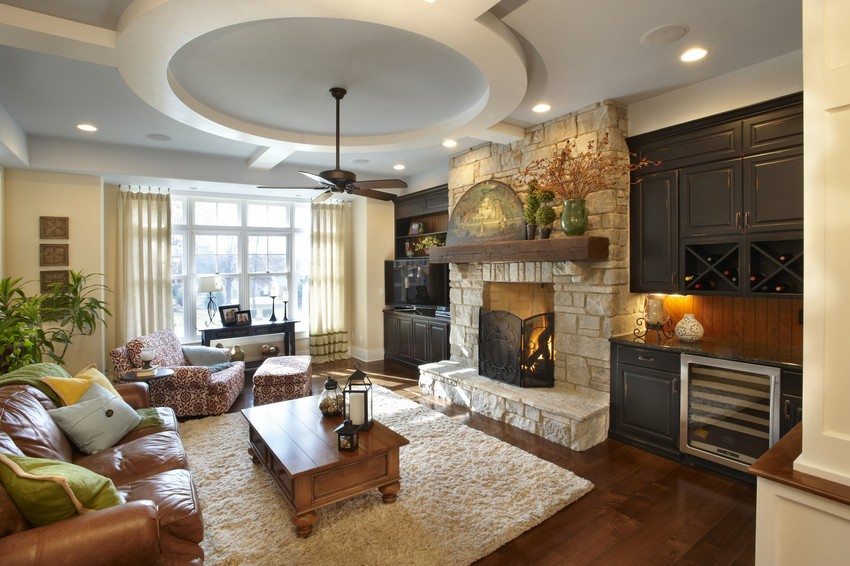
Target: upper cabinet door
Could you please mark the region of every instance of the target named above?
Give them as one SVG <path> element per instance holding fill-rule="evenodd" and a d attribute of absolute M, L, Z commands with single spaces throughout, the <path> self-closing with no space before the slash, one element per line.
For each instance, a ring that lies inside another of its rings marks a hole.
<path fill-rule="evenodd" d="M 741 159 L 737 159 L 680 169 L 679 181 L 680 236 L 723 235 L 739 235 L 743 229 L 743 209 L 741 183 Z"/>
<path fill-rule="evenodd" d="M 631 188 L 630 196 L 631 282 L 631 292 L 676 292 L 678 280 L 677 267 L 678 253 L 677 170 L 642 176 Z"/>
<path fill-rule="evenodd" d="M 803 111 L 802 104 L 776 110 L 745 119 L 743 123 L 743 143 L 744 155 L 751 155 L 796 146 L 801 146 L 803 142 Z"/>
<path fill-rule="evenodd" d="M 745 227 L 748 232 L 761 232 L 781 230 L 803 230 L 803 152 L 801 147 L 750 157 L 744 158 L 744 189 Z"/>

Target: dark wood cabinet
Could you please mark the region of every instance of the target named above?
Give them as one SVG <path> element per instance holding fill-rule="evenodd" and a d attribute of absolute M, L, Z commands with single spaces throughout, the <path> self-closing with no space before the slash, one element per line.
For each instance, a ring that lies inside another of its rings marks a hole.
<path fill-rule="evenodd" d="M 669 354 L 643 348 L 612 345 L 611 399 L 610 412 L 611 419 L 609 433 L 611 437 L 637 445 L 670 458 L 679 460 L 680 396 L 679 389 L 678 354 Z"/>
<path fill-rule="evenodd" d="M 798 371 L 788 370 L 782 370 L 780 378 L 780 403 L 779 412 L 780 436 L 783 436 L 802 420 L 802 373 Z"/>
<path fill-rule="evenodd" d="M 794 298 L 802 297 L 803 160 L 802 143 L 802 95 L 798 94 L 627 139 L 630 149 L 638 155 L 663 161 L 658 170 L 634 179 L 630 199 L 630 290 L 636 292 L 737 295 L 770 295 Z M 676 195 L 670 195 L 671 182 L 677 185 Z M 788 256 L 790 260 L 776 261 L 777 256 Z M 750 283 L 751 274 L 763 278 Z M 676 283 L 671 283 L 670 274 L 677 274 Z M 711 264 L 721 258 L 723 265 Z"/>
<path fill-rule="evenodd" d="M 632 292 L 674 292 L 678 289 L 677 259 L 678 225 L 677 213 L 678 188 L 678 171 L 669 171 L 642 176 L 632 189 L 630 196 L 630 216 L 632 239 L 631 253 L 632 277 Z"/>
<path fill-rule="evenodd" d="M 395 202 L 395 259 L 402 259 L 411 257 L 422 258 L 428 258 L 423 251 L 414 249 L 416 242 L 423 237 L 431 235 L 444 242 L 447 233 L 448 223 L 448 187 L 443 185 L 397 198 Z"/>
<path fill-rule="evenodd" d="M 435 317 L 419 315 L 408 311 L 400 311 L 386 310 L 384 314 L 384 358 L 415 366 L 448 359 L 448 336 L 450 324 L 447 320 L 441 320 Z"/>
<path fill-rule="evenodd" d="M 680 206 L 679 211 L 680 237 L 693 236 L 736 234 L 740 232 L 743 219 L 742 205 L 743 201 L 742 182 L 742 164 L 740 158 L 721 162 L 683 168 L 679 174 L 679 188 Z"/>
<path fill-rule="evenodd" d="M 743 158 L 743 185 L 746 189 L 744 196 L 744 228 L 746 232 L 770 232 L 782 230 L 803 230 L 803 153 L 801 147 Z"/>

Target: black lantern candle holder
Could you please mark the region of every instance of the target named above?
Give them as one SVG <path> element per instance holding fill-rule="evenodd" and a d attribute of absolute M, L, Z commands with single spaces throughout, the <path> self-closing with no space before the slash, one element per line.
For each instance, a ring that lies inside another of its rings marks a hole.
<path fill-rule="evenodd" d="M 341 451 L 355 451 L 358 449 L 359 441 L 359 432 L 361 428 L 359 425 L 352 424 L 350 420 L 346 419 L 335 430 L 338 436 L 338 449 Z"/>
<path fill-rule="evenodd" d="M 358 425 L 362 430 L 367 430 L 371 427 L 373 420 L 372 384 L 367 375 L 361 371 L 358 364 L 355 365 L 356 370 L 350 377 L 343 391 L 344 407 L 344 418 L 351 421 L 353 425 Z"/>

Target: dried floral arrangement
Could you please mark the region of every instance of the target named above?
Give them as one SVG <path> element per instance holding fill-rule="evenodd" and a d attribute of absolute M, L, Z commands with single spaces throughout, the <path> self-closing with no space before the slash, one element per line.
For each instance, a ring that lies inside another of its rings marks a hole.
<path fill-rule="evenodd" d="M 621 155 L 609 150 L 609 136 L 607 132 L 598 144 L 594 140 L 588 141 L 586 150 L 578 152 L 576 140 L 567 140 L 560 148 L 556 147 L 554 156 L 533 161 L 521 171 L 518 177 L 519 181 L 536 186 L 538 190 L 551 192 L 559 195 L 564 199 L 583 199 L 590 193 L 611 187 L 616 181 L 634 171 L 651 166 L 658 166 L 661 162 L 655 162 L 643 157 L 636 161 L 626 163 Z"/>

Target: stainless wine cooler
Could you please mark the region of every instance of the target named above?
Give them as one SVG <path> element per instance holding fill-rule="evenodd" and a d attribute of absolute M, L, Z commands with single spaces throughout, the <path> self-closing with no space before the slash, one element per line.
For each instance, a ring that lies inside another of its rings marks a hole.
<path fill-rule="evenodd" d="M 779 419 L 780 369 L 772 367 L 683 354 L 681 360 L 680 451 L 744 471 L 779 439 Z"/>

